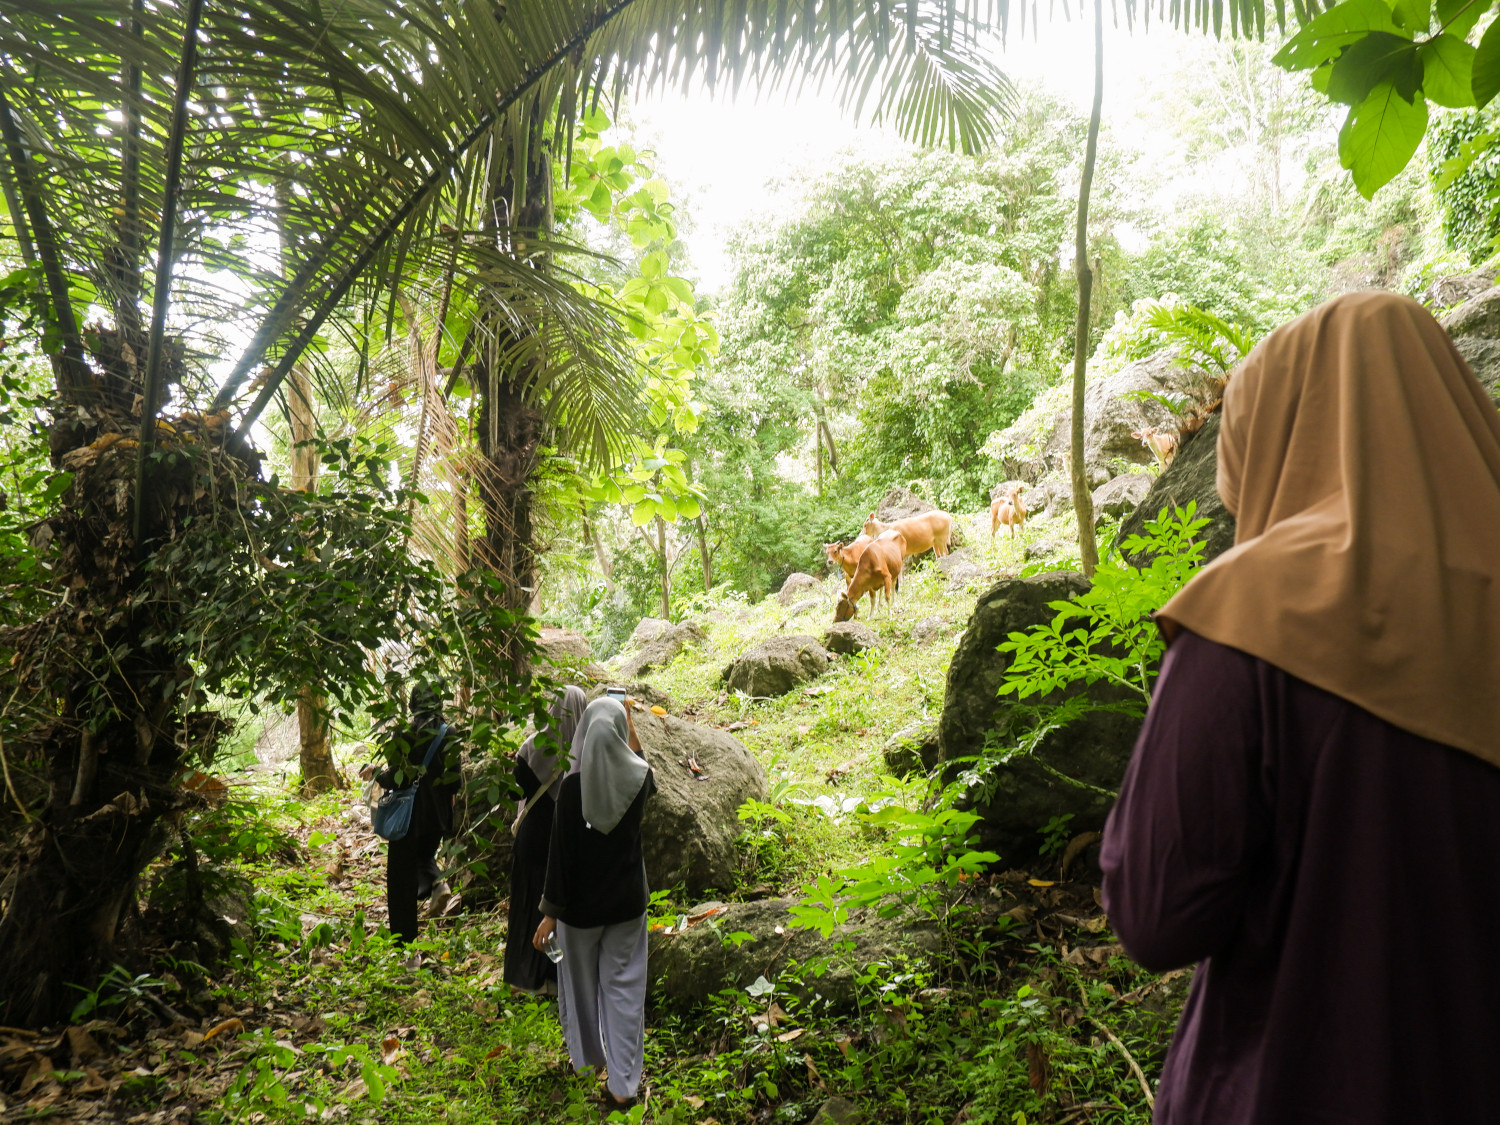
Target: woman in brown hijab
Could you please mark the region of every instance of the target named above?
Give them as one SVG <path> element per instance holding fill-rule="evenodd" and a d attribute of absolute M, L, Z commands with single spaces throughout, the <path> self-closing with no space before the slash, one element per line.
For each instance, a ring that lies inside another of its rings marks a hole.
<path fill-rule="evenodd" d="M 1500 415 L 1439 325 L 1413 300 L 1366 292 L 1336 299 L 1281 328 L 1251 353 L 1227 389 L 1218 449 L 1218 491 L 1237 520 L 1236 546 L 1204 569 L 1158 615 L 1170 642 L 1149 712 L 1103 843 L 1105 908 L 1131 956 L 1157 971 L 1201 961 L 1162 1075 L 1154 1120 L 1165 1125 L 1403 1125 L 1500 1121 L 1500 1093 L 1490 1078 L 1500 1044 L 1500 589 Z"/>

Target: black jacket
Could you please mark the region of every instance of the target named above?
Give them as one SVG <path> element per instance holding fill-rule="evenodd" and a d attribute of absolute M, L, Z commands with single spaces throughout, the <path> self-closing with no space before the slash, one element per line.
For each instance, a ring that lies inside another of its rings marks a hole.
<path fill-rule="evenodd" d="M 649 773 L 636 798 L 612 832 L 605 834 L 587 826 L 582 813 L 580 776 L 574 773 L 564 778 L 559 789 L 553 818 L 547 873 L 541 911 L 573 927 L 586 928 L 626 922 L 644 914 L 650 901 L 642 851 L 641 824 L 646 800 L 657 791 L 653 775 Z"/>
<path fill-rule="evenodd" d="M 452 799 L 460 787 L 458 772 L 459 750 L 462 740 L 460 732 L 450 726 L 427 771 L 423 774 L 421 766 L 428 750 L 441 725 L 441 721 L 428 720 L 416 722 L 390 738 L 386 746 L 393 752 L 390 756 L 406 763 L 400 770 L 399 784 L 406 784 L 417 778 L 417 791 L 408 835 L 451 835 L 453 826 Z M 386 791 L 399 787 L 395 768 L 388 768 L 376 776 L 376 780 Z"/>

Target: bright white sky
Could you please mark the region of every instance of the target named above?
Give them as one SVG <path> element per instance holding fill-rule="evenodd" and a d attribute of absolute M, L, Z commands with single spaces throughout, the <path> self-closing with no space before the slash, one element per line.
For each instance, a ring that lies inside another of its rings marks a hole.
<path fill-rule="evenodd" d="M 794 105 L 777 95 L 759 101 L 746 91 L 737 101 L 678 93 L 637 95 L 628 111 L 639 141 L 657 151 L 659 171 L 686 203 L 696 227 L 687 238 L 694 269 L 705 292 L 713 292 L 727 282 L 729 266 L 724 250 L 729 232 L 756 213 L 775 213 L 778 202 L 764 189 L 768 181 L 828 165 L 839 150 L 867 145 L 888 148 L 901 143 L 893 133 L 857 125 L 839 111 L 831 96 L 804 89 Z M 1175 31 L 1154 21 L 1150 32 L 1112 26 L 1106 13 L 1104 119 L 1147 153 L 1171 142 L 1170 136 L 1143 136 L 1137 112 L 1148 90 L 1162 88 L 1150 80 L 1175 69 L 1204 37 Z M 1060 15 L 1042 25 L 1038 39 L 1013 37 L 999 59 L 1000 67 L 1017 80 L 1040 81 L 1087 113 L 1092 97 L 1092 21 L 1065 21 Z"/>

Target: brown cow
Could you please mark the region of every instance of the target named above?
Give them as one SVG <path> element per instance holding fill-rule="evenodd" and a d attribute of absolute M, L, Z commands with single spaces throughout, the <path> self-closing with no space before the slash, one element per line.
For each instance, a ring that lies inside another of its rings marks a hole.
<path fill-rule="evenodd" d="M 853 576 L 859 558 L 873 537 L 862 534 L 845 547 L 840 540 L 823 545 L 830 565 L 837 564 L 843 571 L 847 580 Z"/>
<path fill-rule="evenodd" d="M 840 595 L 835 614 L 835 622 L 846 621 L 856 616 L 858 600 L 867 593 L 870 597 L 872 617 L 877 604 L 877 592 L 884 590 L 889 611 L 893 601 L 894 591 L 898 590 L 904 557 L 908 552 L 904 537 L 899 531 L 887 530 L 867 544 L 861 554 L 846 591 Z"/>
<path fill-rule="evenodd" d="M 931 548 L 937 557 L 948 555 L 948 544 L 953 528 L 953 517 L 945 512 L 934 510 L 898 520 L 890 524 L 880 523 L 873 512 L 866 520 L 863 529 L 866 535 L 876 536 L 893 529 L 901 532 L 906 541 L 906 553 L 908 557 L 922 554 Z"/>
<path fill-rule="evenodd" d="M 1012 484 L 1004 495 L 992 502 L 991 507 L 992 533 L 992 543 L 998 528 L 1002 524 L 1008 525 L 1012 539 L 1018 529 L 1022 529 L 1028 513 L 1021 495 L 1024 485 Z"/>

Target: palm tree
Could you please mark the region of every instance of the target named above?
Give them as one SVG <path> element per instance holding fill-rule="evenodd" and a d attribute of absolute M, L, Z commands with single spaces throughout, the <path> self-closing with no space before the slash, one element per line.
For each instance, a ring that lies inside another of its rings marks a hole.
<path fill-rule="evenodd" d="M 744 2 L 680 7 L 661 0 L 510 0 L 343 0 L 336 6 L 300 0 L 152 3 L 136 0 L 0 0 L 0 123 L 12 236 L 38 275 L 57 387 L 50 425 L 54 464 L 75 474 L 49 529 L 57 603 L 41 620 L 4 632 L 16 694 L 35 703 L 25 740 L 43 756 L 54 781 L 49 803 L 32 822 L 0 931 L 0 1022 L 44 1022 L 66 1013 L 69 983 L 93 980 L 133 905 L 134 879 L 161 847 L 161 817 L 182 802 L 174 780 L 186 755 L 212 751 L 206 723 L 188 712 L 194 673 L 175 595 L 161 576 L 186 523 L 212 517 L 258 469 L 252 426 L 300 367 L 315 384 L 337 385 L 340 354 L 370 355 L 396 331 L 398 293 L 427 279 L 462 279 L 460 346 L 481 396 L 481 447 L 495 481 L 485 497 L 490 562 L 523 586 L 526 562 L 506 563 L 507 544 L 528 547 L 526 479 L 543 433 L 589 460 L 608 462 L 629 427 L 636 374 L 608 314 L 569 285 L 565 251 L 547 237 L 546 168 L 583 104 L 649 81 L 775 85 L 819 74 L 835 82 L 851 108 L 893 123 L 916 141 L 982 147 L 995 132 L 1009 88 L 975 50 L 974 24 L 953 0 L 935 5 Z M 280 269 L 279 231 L 296 269 Z M 370 373 L 358 364 L 354 392 Z"/>

